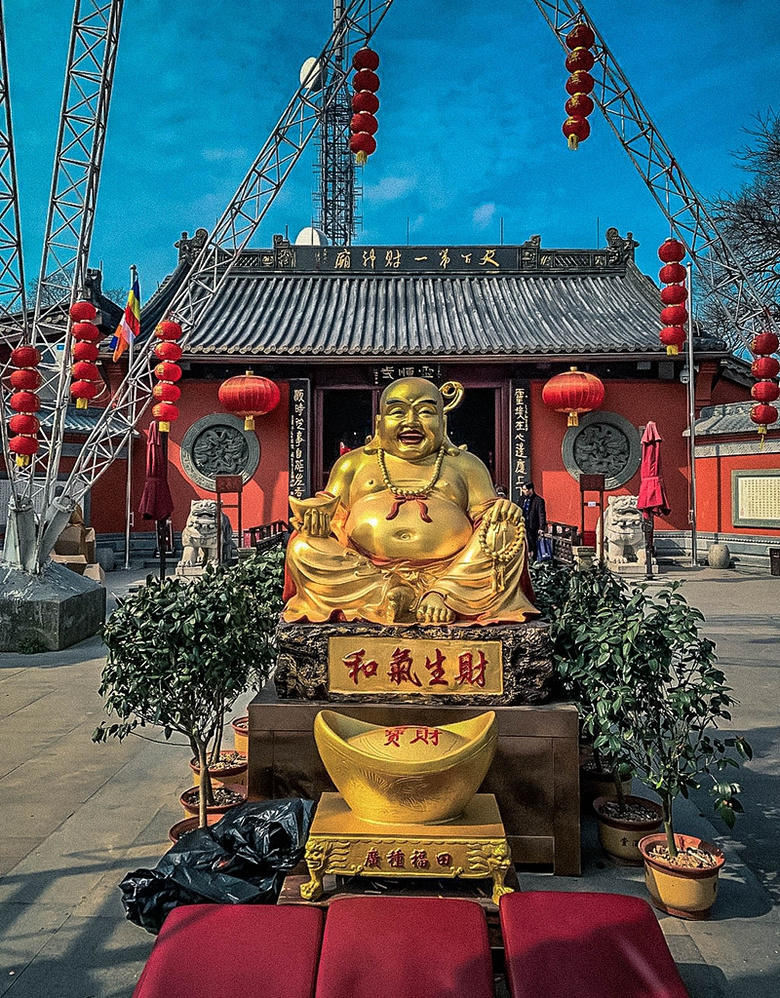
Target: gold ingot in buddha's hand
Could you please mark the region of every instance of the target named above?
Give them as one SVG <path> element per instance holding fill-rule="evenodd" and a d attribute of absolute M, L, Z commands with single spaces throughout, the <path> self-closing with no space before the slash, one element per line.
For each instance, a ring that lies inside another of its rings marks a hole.
<path fill-rule="evenodd" d="M 432 824 L 456 819 L 474 796 L 488 771 L 496 749 L 498 737 L 496 714 L 490 711 L 468 720 L 440 726 L 399 725 L 382 727 L 328 710 L 322 710 L 315 719 L 314 736 L 322 760 L 333 782 L 352 811 L 362 819 L 384 824 Z"/>

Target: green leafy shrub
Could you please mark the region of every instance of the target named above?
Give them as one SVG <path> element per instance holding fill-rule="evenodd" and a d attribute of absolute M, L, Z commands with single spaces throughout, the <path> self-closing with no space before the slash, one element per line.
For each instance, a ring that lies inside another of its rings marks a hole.
<path fill-rule="evenodd" d="M 282 604 L 283 550 L 277 549 L 253 556 L 229 567 L 207 567 L 203 576 L 186 582 L 170 577 L 161 584 L 151 576 L 144 587 L 123 602 L 104 625 L 102 635 L 108 654 L 99 689 L 107 712 L 117 715 L 118 721 L 103 721 L 93 734 L 93 741 L 100 742 L 111 736 L 122 739 L 139 726 L 154 725 L 161 727 L 167 740 L 176 731 L 187 738 L 200 767 L 200 825 L 205 828 L 207 803 L 213 800 L 208 768 L 210 762 L 219 758 L 225 712 L 244 691 L 267 680 L 275 662 L 273 636 Z"/>

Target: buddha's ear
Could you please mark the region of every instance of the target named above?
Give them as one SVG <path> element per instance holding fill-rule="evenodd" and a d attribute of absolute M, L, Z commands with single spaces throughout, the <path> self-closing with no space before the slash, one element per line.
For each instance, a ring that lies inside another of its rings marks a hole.
<path fill-rule="evenodd" d="M 375 418 L 375 428 L 373 436 L 367 439 L 364 449 L 365 453 L 371 454 L 376 453 L 381 446 L 378 427 L 379 425 L 380 416 L 378 413 Z"/>

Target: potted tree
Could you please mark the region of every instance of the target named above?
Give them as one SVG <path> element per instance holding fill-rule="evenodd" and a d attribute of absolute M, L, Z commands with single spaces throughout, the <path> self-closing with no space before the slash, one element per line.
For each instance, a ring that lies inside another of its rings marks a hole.
<path fill-rule="evenodd" d="M 185 582 L 175 577 L 164 580 L 162 584 L 150 577 L 145 586 L 122 603 L 103 627 L 103 640 L 108 653 L 99 691 L 104 698 L 106 710 L 119 719 L 101 722 L 92 737 L 97 743 L 111 736 L 123 739 L 137 728 L 152 724 L 161 727 L 166 740 L 176 731 L 188 740 L 199 769 L 198 827 L 207 827 L 207 808 L 216 804 L 208 762 L 219 759 L 225 713 L 244 691 L 267 680 L 275 661 L 273 635 L 281 604 L 283 553 L 275 550 L 246 559 L 233 566 L 208 567 L 202 577 Z"/>
<path fill-rule="evenodd" d="M 678 593 L 679 582 L 662 588 L 652 600 L 652 610 L 664 623 L 660 633 L 667 644 L 667 654 L 653 663 L 658 675 L 639 690 L 630 750 L 641 780 L 659 795 L 663 810 L 663 833 L 646 836 L 638 844 L 644 860 L 646 881 L 653 903 L 660 909 L 686 919 L 707 918 L 716 897 L 719 871 L 725 860 L 717 845 L 674 831 L 674 801 L 708 782 L 716 812 L 731 829 L 742 808 L 737 796 L 741 788 L 728 775 L 742 760 L 752 758 L 752 749 L 743 737 L 716 738 L 713 729 L 731 720 L 730 708 L 734 703 L 723 672 L 716 667 L 715 644 L 698 633 L 704 617 Z"/>
<path fill-rule="evenodd" d="M 602 847 L 617 862 L 642 865 L 638 842 L 643 836 L 660 828 L 662 815 L 658 802 L 630 795 L 632 768 L 631 744 L 643 687 L 654 679 L 657 659 L 665 655 L 661 618 L 648 612 L 648 600 L 643 589 L 631 591 L 621 580 L 607 578 L 603 570 L 584 573 L 575 584 L 558 622 L 558 669 L 568 693 L 577 701 L 584 736 L 590 739 L 595 769 L 584 769 L 581 783 L 586 795 L 589 783 L 594 783 L 588 803 L 592 803 L 599 823 L 599 837 Z M 561 639 L 565 625 L 565 644 Z"/>

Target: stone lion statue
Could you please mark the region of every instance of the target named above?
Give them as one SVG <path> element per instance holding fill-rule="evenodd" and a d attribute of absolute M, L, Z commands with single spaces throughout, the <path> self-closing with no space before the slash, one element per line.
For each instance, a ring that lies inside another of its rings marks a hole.
<path fill-rule="evenodd" d="M 183 555 L 179 566 L 190 567 L 201 567 L 209 562 L 216 563 L 218 554 L 217 527 L 216 521 L 217 513 L 217 500 L 192 500 L 187 522 L 182 532 Z M 233 560 L 236 552 L 232 537 L 232 530 L 228 516 L 222 513 L 222 562 Z"/>
<path fill-rule="evenodd" d="M 631 562 L 644 564 L 646 560 L 645 542 L 642 527 L 642 515 L 637 506 L 638 497 L 630 495 L 611 495 L 603 519 L 607 561 L 616 564 L 625 564 Z"/>

